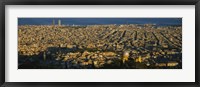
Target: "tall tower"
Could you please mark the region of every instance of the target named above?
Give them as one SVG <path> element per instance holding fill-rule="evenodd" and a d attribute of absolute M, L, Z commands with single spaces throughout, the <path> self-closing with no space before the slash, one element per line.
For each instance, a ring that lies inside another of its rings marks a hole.
<path fill-rule="evenodd" d="M 53 20 L 52 23 L 53 27 L 55 24 L 55 20 Z"/>
<path fill-rule="evenodd" d="M 58 26 L 61 26 L 61 20 L 58 20 Z"/>

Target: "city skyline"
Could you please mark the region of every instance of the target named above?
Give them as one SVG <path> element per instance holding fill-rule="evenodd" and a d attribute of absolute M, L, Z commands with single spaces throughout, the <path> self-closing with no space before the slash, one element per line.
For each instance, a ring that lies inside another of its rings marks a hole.
<path fill-rule="evenodd" d="M 134 19 L 132 18 L 119 19 L 117 22 L 115 18 L 98 18 L 98 20 L 94 20 L 92 19 L 91 23 L 98 23 L 97 25 L 90 25 L 90 24 L 83 26 L 65 26 L 62 19 L 50 19 L 51 25 L 18 25 L 18 69 L 182 69 L 182 18 L 161 19 L 157 18 L 151 18 L 151 20 L 147 18 L 140 19 L 139 17 L 136 24 L 122 24 L 128 20 Z M 99 22 L 104 22 L 109 19 L 111 22 L 102 23 L 99 26 Z M 162 23 L 171 25 L 157 26 L 158 25 L 162 24 Z M 76 18 L 76 20 L 84 20 L 81 18 Z M 112 22 L 118 25 L 108 24 Z M 154 24 L 153 22 L 159 23 L 161 24 Z M 34 21 L 37 22 L 42 22 L 40 21 Z M 139 22 L 142 24 L 137 24 Z M 148 22 L 152 21 L 151 23 Z M 171 26 L 176 25 L 178 26 Z"/>

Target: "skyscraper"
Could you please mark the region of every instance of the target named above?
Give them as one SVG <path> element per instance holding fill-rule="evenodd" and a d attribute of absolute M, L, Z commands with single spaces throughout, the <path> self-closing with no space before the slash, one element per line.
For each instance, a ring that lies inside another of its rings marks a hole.
<path fill-rule="evenodd" d="M 61 20 L 58 20 L 58 26 L 61 26 Z"/>
<path fill-rule="evenodd" d="M 52 23 L 52 25 L 55 25 L 55 20 L 53 20 Z"/>

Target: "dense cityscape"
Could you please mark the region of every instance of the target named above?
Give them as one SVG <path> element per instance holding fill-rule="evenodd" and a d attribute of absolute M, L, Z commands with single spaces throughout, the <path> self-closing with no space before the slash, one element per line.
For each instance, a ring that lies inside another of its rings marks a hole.
<path fill-rule="evenodd" d="M 104 25 L 88 25 L 84 26 L 78 25 L 71 25 L 69 26 L 65 25 L 61 25 L 59 21 L 57 26 L 53 23 L 52 25 L 22 25 L 18 26 L 18 68 L 21 69 L 182 69 L 182 26 L 157 26 L 153 24 L 124 24 L 118 25 L 114 24 Z"/>

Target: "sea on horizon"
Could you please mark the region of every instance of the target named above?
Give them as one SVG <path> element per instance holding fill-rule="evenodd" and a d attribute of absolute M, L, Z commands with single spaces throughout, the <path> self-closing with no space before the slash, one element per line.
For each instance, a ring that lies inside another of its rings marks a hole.
<path fill-rule="evenodd" d="M 57 23 L 58 25 L 58 20 L 61 20 L 61 24 L 64 25 L 100 25 L 117 24 L 117 25 L 124 24 L 155 24 L 157 26 L 171 26 L 182 25 L 182 18 L 18 18 L 18 25 L 51 25 L 54 19 L 56 25 Z"/>

